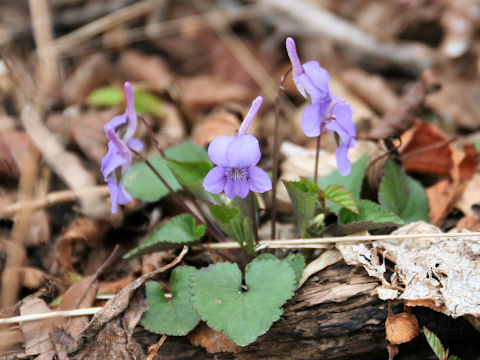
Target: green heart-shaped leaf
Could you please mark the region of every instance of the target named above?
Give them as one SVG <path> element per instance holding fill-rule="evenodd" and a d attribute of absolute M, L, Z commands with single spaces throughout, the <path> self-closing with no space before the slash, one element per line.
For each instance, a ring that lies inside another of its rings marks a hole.
<path fill-rule="evenodd" d="M 284 261 L 274 259 L 259 261 L 254 261 L 247 265 L 245 272 L 245 280 L 246 290 L 242 288 L 242 274 L 237 265 L 225 262 L 212 265 L 199 271 L 192 276 L 191 285 L 192 301 L 195 309 L 202 320 L 206 321 L 211 328 L 224 332 L 226 336 L 239 345 L 245 346 L 251 343 L 268 330 L 273 322 L 277 321 L 282 314 L 282 305 L 294 294 L 296 282 L 294 269 Z"/>
<path fill-rule="evenodd" d="M 295 273 L 297 283 L 301 279 L 306 263 L 305 258 L 302 254 L 296 253 L 298 254 L 290 254 L 282 260 L 291 266 Z M 261 261 L 275 259 L 279 259 L 275 255 L 268 253 L 264 253 L 257 256 L 253 261 Z"/>
<path fill-rule="evenodd" d="M 200 239 L 205 234 L 206 228 L 204 224 L 196 225 L 195 220 L 191 214 L 182 214 L 175 217 L 155 230 L 138 246 L 123 256 L 124 260 L 133 256 L 163 250 L 181 247 L 186 244 L 194 242 Z"/>
<path fill-rule="evenodd" d="M 187 334 L 197 325 L 200 320 L 191 303 L 189 290 L 191 277 L 196 271 L 195 267 L 185 266 L 181 266 L 173 270 L 170 280 L 170 287 L 173 298 L 172 302 L 165 299 L 165 290 L 156 282 L 151 281 L 146 283 L 146 296 L 149 309 L 142 315 L 141 324 L 145 329 L 155 333 L 177 336 L 182 336 Z"/>
<path fill-rule="evenodd" d="M 385 172 L 379 187 L 378 199 L 380 203 L 384 208 L 400 217 L 407 223 L 421 220 L 429 222 L 429 205 L 427 196 L 424 188 L 420 183 L 406 174 L 404 170 L 391 159 L 385 164 Z"/>
<path fill-rule="evenodd" d="M 329 185 L 323 190 L 323 194 L 326 199 L 340 206 L 349 210 L 354 213 L 358 214 L 359 210 L 356 202 L 354 197 L 353 197 L 352 193 L 343 186 L 339 185 Z"/>

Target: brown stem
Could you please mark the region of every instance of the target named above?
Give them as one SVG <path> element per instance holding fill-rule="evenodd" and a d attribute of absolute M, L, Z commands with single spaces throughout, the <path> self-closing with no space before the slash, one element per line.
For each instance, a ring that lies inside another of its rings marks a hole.
<path fill-rule="evenodd" d="M 253 230 L 254 231 L 255 243 L 257 245 L 259 241 L 258 229 L 256 213 L 255 198 L 254 199 L 255 196 L 252 192 L 250 195 L 249 193 L 251 211 L 251 215 Z"/>
<path fill-rule="evenodd" d="M 183 198 L 176 193 L 157 170 L 155 168 L 147 158 L 146 158 L 140 153 L 131 148 L 128 149 L 138 156 L 150 169 L 164 185 L 169 191 L 173 197 L 178 203 L 181 206 L 189 213 L 193 216 L 198 223 L 206 224 L 208 232 L 218 241 L 222 243 L 223 239 L 216 231 L 214 231 L 211 227 L 208 222 L 201 220 L 188 206 L 185 202 Z"/>
<path fill-rule="evenodd" d="M 192 202 L 192 203 L 195 208 L 202 216 L 205 221 L 205 223 L 217 233 L 216 239 L 221 238 L 225 241 L 222 231 L 218 227 L 216 223 L 212 221 L 208 214 L 206 213 L 198 203 L 195 197 L 185 185 L 181 182 L 172 170 L 172 174 L 180 185 L 182 189 Z M 152 129 L 149 125 L 144 117 L 140 115 L 139 117 L 142 122 L 146 128 L 155 146 L 155 147 L 162 157 L 166 160 L 166 155 L 163 149 L 160 145 Z"/>
<path fill-rule="evenodd" d="M 276 237 L 276 187 L 278 175 L 278 153 L 279 133 L 280 111 L 280 105 L 281 93 L 284 89 L 284 84 L 287 76 L 291 72 L 292 68 L 289 68 L 282 77 L 276 94 L 275 101 L 274 109 L 275 115 L 274 132 L 273 155 L 273 160 L 272 189 L 271 212 L 271 238 L 273 241 Z"/>
<path fill-rule="evenodd" d="M 319 159 L 321 140 L 321 134 L 317 137 L 316 144 L 315 165 L 314 166 L 314 176 L 313 180 L 314 184 L 317 184 L 318 176 L 318 171 Z"/>

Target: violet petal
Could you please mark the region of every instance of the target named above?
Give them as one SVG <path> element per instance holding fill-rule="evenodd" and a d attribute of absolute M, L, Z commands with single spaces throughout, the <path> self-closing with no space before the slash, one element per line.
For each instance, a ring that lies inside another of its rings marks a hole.
<path fill-rule="evenodd" d="M 229 167 L 240 169 L 249 168 L 247 167 L 255 166 L 259 161 L 261 157 L 261 153 L 259 145 L 257 138 L 252 135 L 244 135 L 240 136 L 237 136 L 228 147 L 226 153 L 226 159 Z"/>
<path fill-rule="evenodd" d="M 236 196 L 241 197 L 239 198 L 244 198 L 248 195 L 249 191 L 249 184 L 247 180 L 248 179 L 235 179 L 235 180 L 227 177 L 226 179 L 225 188 L 225 192 L 226 196 L 232 199 Z"/>
<path fill-rule="evenodd" d="M 204 189 L 209 192 L 217 194 L 222 192 L 225 188 L 226 176 L 226 169 L 221 166 L 216 166 L 208 172 L 204 180 L 203 185 Z"/>
<path fill-rule="evenodd" d="M 235 136 L 222 136 L 213 140 L 210 144 L 208 148 L 208 154 L 210 158 L 214 164 L 226 167 L 230 167 L 226 158 L 226 154 L 228 146 L 235 140 Z"/>
<path fill-rule="evenodd" d="M 272 183 L 270 178 L 268 174 L 262 169 L 256 166 L 250 167 L 247 171 L 250 190 L 259 193 L 263 193 L 272 189 Z"/>

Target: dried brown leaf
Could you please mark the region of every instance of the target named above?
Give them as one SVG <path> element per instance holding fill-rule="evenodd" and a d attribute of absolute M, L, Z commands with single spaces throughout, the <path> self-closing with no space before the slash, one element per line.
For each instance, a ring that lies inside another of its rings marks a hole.
<path fill-rule="evenodd" d="M 387 318 L 385 323 L 386 337 L 389 342 L 394 345 L 405 343 L 410 341 L 414 338 L 419 335 L 419 326 L 418 321 L 415 316 L 411 313 L 402 312 L 398 314 L 389 314 Z"/>
<path fill-rule="evenodd" d="M 72 138 L 86 156 L 100 165 L 103 158 L 107 151 L 107 139 L 105 136 L 103 128 L 105 124 L 113 118 L 118 113 L 118 109 L 111 108 L 101 111 L 89 111 L 71 119 L 71 127 L 70 129 Z"/>
<path fill-rule="evenodd" d="M 195 125 L 193 131 L 193 139 L 198 145 L 205 146 L 208 144 L 214 139 L 220 136 L 228 135 L 229 136 L 233 136 L 240 127 L 240 121 L 237 115 L 225 109 L 221 109 L 206 116 L 203 121 Z"/>
<path fill-rule="evenodd" d="M 241 347 L 237 345 L 233 342 L 226 336 L 222 332 L 214 330 L 207 326 L 205 323 L 201 322 L 193 331 L 188 334 L 188 337 L 191 343 L 196 346 L 201 346 L 210 353 L 228 352 L 233 353 L 237 353 L 241 351 Z"/>
<path fill-rule="evenodd" d="M 21 326 L 25 341 L 25 353 L 28 355 L 34 355 L 41 354 L 45 356 L 49 359 L 52 359 L 55 354 L 55 349 L 50 339 L 50 335 L 53 328 L 53 320 L 36 320 L 38 321 L 33 321 L 21 323 Z M 20 314 L 23 315 L 38 314 L 49 313 L 51 311 L 43 300 L 36 298 L 26 298 L 20 308 Z"/>
<path fill-rule="evenodd" d="M 145 83 L 150 89 L 158 91 L 163 91 L 171 84 L 173 76 L 166 63 L 162 58 L 152 55 L 146 55 L 136 51 L 124 51 L 120 57 L 119 64 L 120 69 L 124 72 L 127 78 Z"/>
<path fill-rule="evenodd" d="M 405 132 L 402 136 L 402 145 L 400 149 L 402 157 L 403 166 L 407 172 L 431 173 L 443 176 L 449 176 L 453 166 L 452 151 L 451 146 L 442 131 L 433 125 L 425 122 L 417 122 L 413 127 Z"/>
<path fill-rule="evenodd" d="M 0 178 L 3 179 L 12 178 L 17 179 L 19 175 L 19 170 L 16 162 L 12 155 L 12 154 L 7 144 L 4 140 L 1 131 L 0 134 Z"/>
<path fill-rule="evenodd" d="M 23 266 L 16 267 L 8 267 L 4 269 L 4 276 L 7 278 L 12 278 L 17 277 L 21 286 L 25 287 L 31 290 L 35 290 L 39 288 L 44 284 L 46 280 L 51 279 L 53 280 L 53 278 L 41 270 L 33 267 Z"/>
<path fill-rule="evenodd" d="M 110 225 L 106 223 L 86 218 L 79 218 L 62 234 L 55 248 L 56 256 L 59 263 L 64 269 L 66 271 L 74 271 L 74 266 L 80 259 L 79 255 L 86 251 L 88 247 L 94 247 L 103 237 L 106 231 L 109 229 Z"/>
<path fill-rule="evenodd" d="M 63 295 L 58 310 L 70 310 L 91 307 L 95 300 L 98 288 L 98 283 L 96 280 L 92 282 L 92 276 L 84 278 L 77 282 L 71 285 Z M 88 316 L 79 316 L 71 319 L 61 318 L 56 321 L 56 326 L 65 326 L 65 328 L 72 337 L 72 338 L 77 339 L 78 335 L 85 329 L 88 324 Z"/>
<path fill-rule="evenodd" d="M 251 91 L 246 87 L 228 80 L 216 77 L 204 75 L 199 75 L 199 76 L 188 78 L 183 78 L 178 81 L 179 90 L 182 101 L 187 107 L 194 109 L 203 109 L 210 108 L 214 106 L 231 102 L 246 102 L 252 99 Z"/>
<path fill-rule="evenodd" d="M 476 173 L 472 178 L 472 179 L 468 181 L 461 195 L 455 202 L 455 207 L 459 209 L 467 216 L 475 216 L 476 214 L 474 208 L 471 206 L 480 204 L 480 174 Z"/>
<path fill-rule="evenodd" d="M 113 71 L 112 67 L 107 57 L 100 53 L 95 53 L 84 60 L 81 64 L 76 67 L 75 71 L 65 82 L 63 86 L 63 92 L 65 100 L 70 104 L 83 104 L 86 99 L 91 92 L 102 85 L 112 77 Z"/>

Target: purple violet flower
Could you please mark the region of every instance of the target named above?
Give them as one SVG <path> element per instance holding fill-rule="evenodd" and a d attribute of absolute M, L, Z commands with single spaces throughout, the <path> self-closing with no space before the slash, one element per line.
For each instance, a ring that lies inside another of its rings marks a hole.
<path fill-rule="evenodd" d="M 108 152 L 102 160 L 102 165 L 101 169 L 110 191 L 111 201 L 112 204 L 111 209 L 112 213 L 116 213 L 118 204 L 126 204 L 132 200 L 132 198 L 123 185 L 123 176 L 130 168 L 132 160 L 132 155 L 130 148 L 140 152 L 143 148 L 143 143 L 138 139 L 133 138 L 136 131 L 138 121 L 134 106 L 134 99 L 130 83 L 126 82 L 124 86 L 125 90 L 127 106 L 125 113 L 115 117 L 104 126 L 105 134 L 109 140 L 108 145 Z"/>
<path fill-rule="evenodd" d="M 257 113 L 264 99 L 260 96 L 253 101 L 251 108 L 242 123 L 238 132 L 237 136 L 222 136 L 215 139 L 210 143 L 208 150 L 209 157 L 216 166 L 206 176 L 203 185 L 206 191 L 213 193 L 220 193 L 224 191 L 227 197 L 232 199 L 236 196 L 243 198 L 247 196 L 250 190 L 259 193 L 266 192 L 272 188 L 272 184 L 270 178 L 266 172 L 260 168 L 256 166 L 261 157 L 261 153 L 258 140 L 252 135 L 245 134 L 253 119 Z"/>
<path fill-rule="evenodd" d="M 339 171 L 343 176 L 348 175 L 352 169 L 348 157 L 348 149 L 355 145 L 356 129 L 352 120 L 353 111 L 350 105 L 346 104 L 346 100 L 335 96 L 329 91 L 329 75 L 327 71 L 321 67 L 319 63 L 315 61 L 310 61 L 302 65 L 298 56 L 294 40 L 289 37 L 286 41 L 286 47 L 288 55 L 292 64 L 293 79 L 299 92 L 312 103 L 303 110 L 301 124 L 306 137 L 319 137 L 326 129 L 333 135 L 337 142 L 336 160 Z"/>

